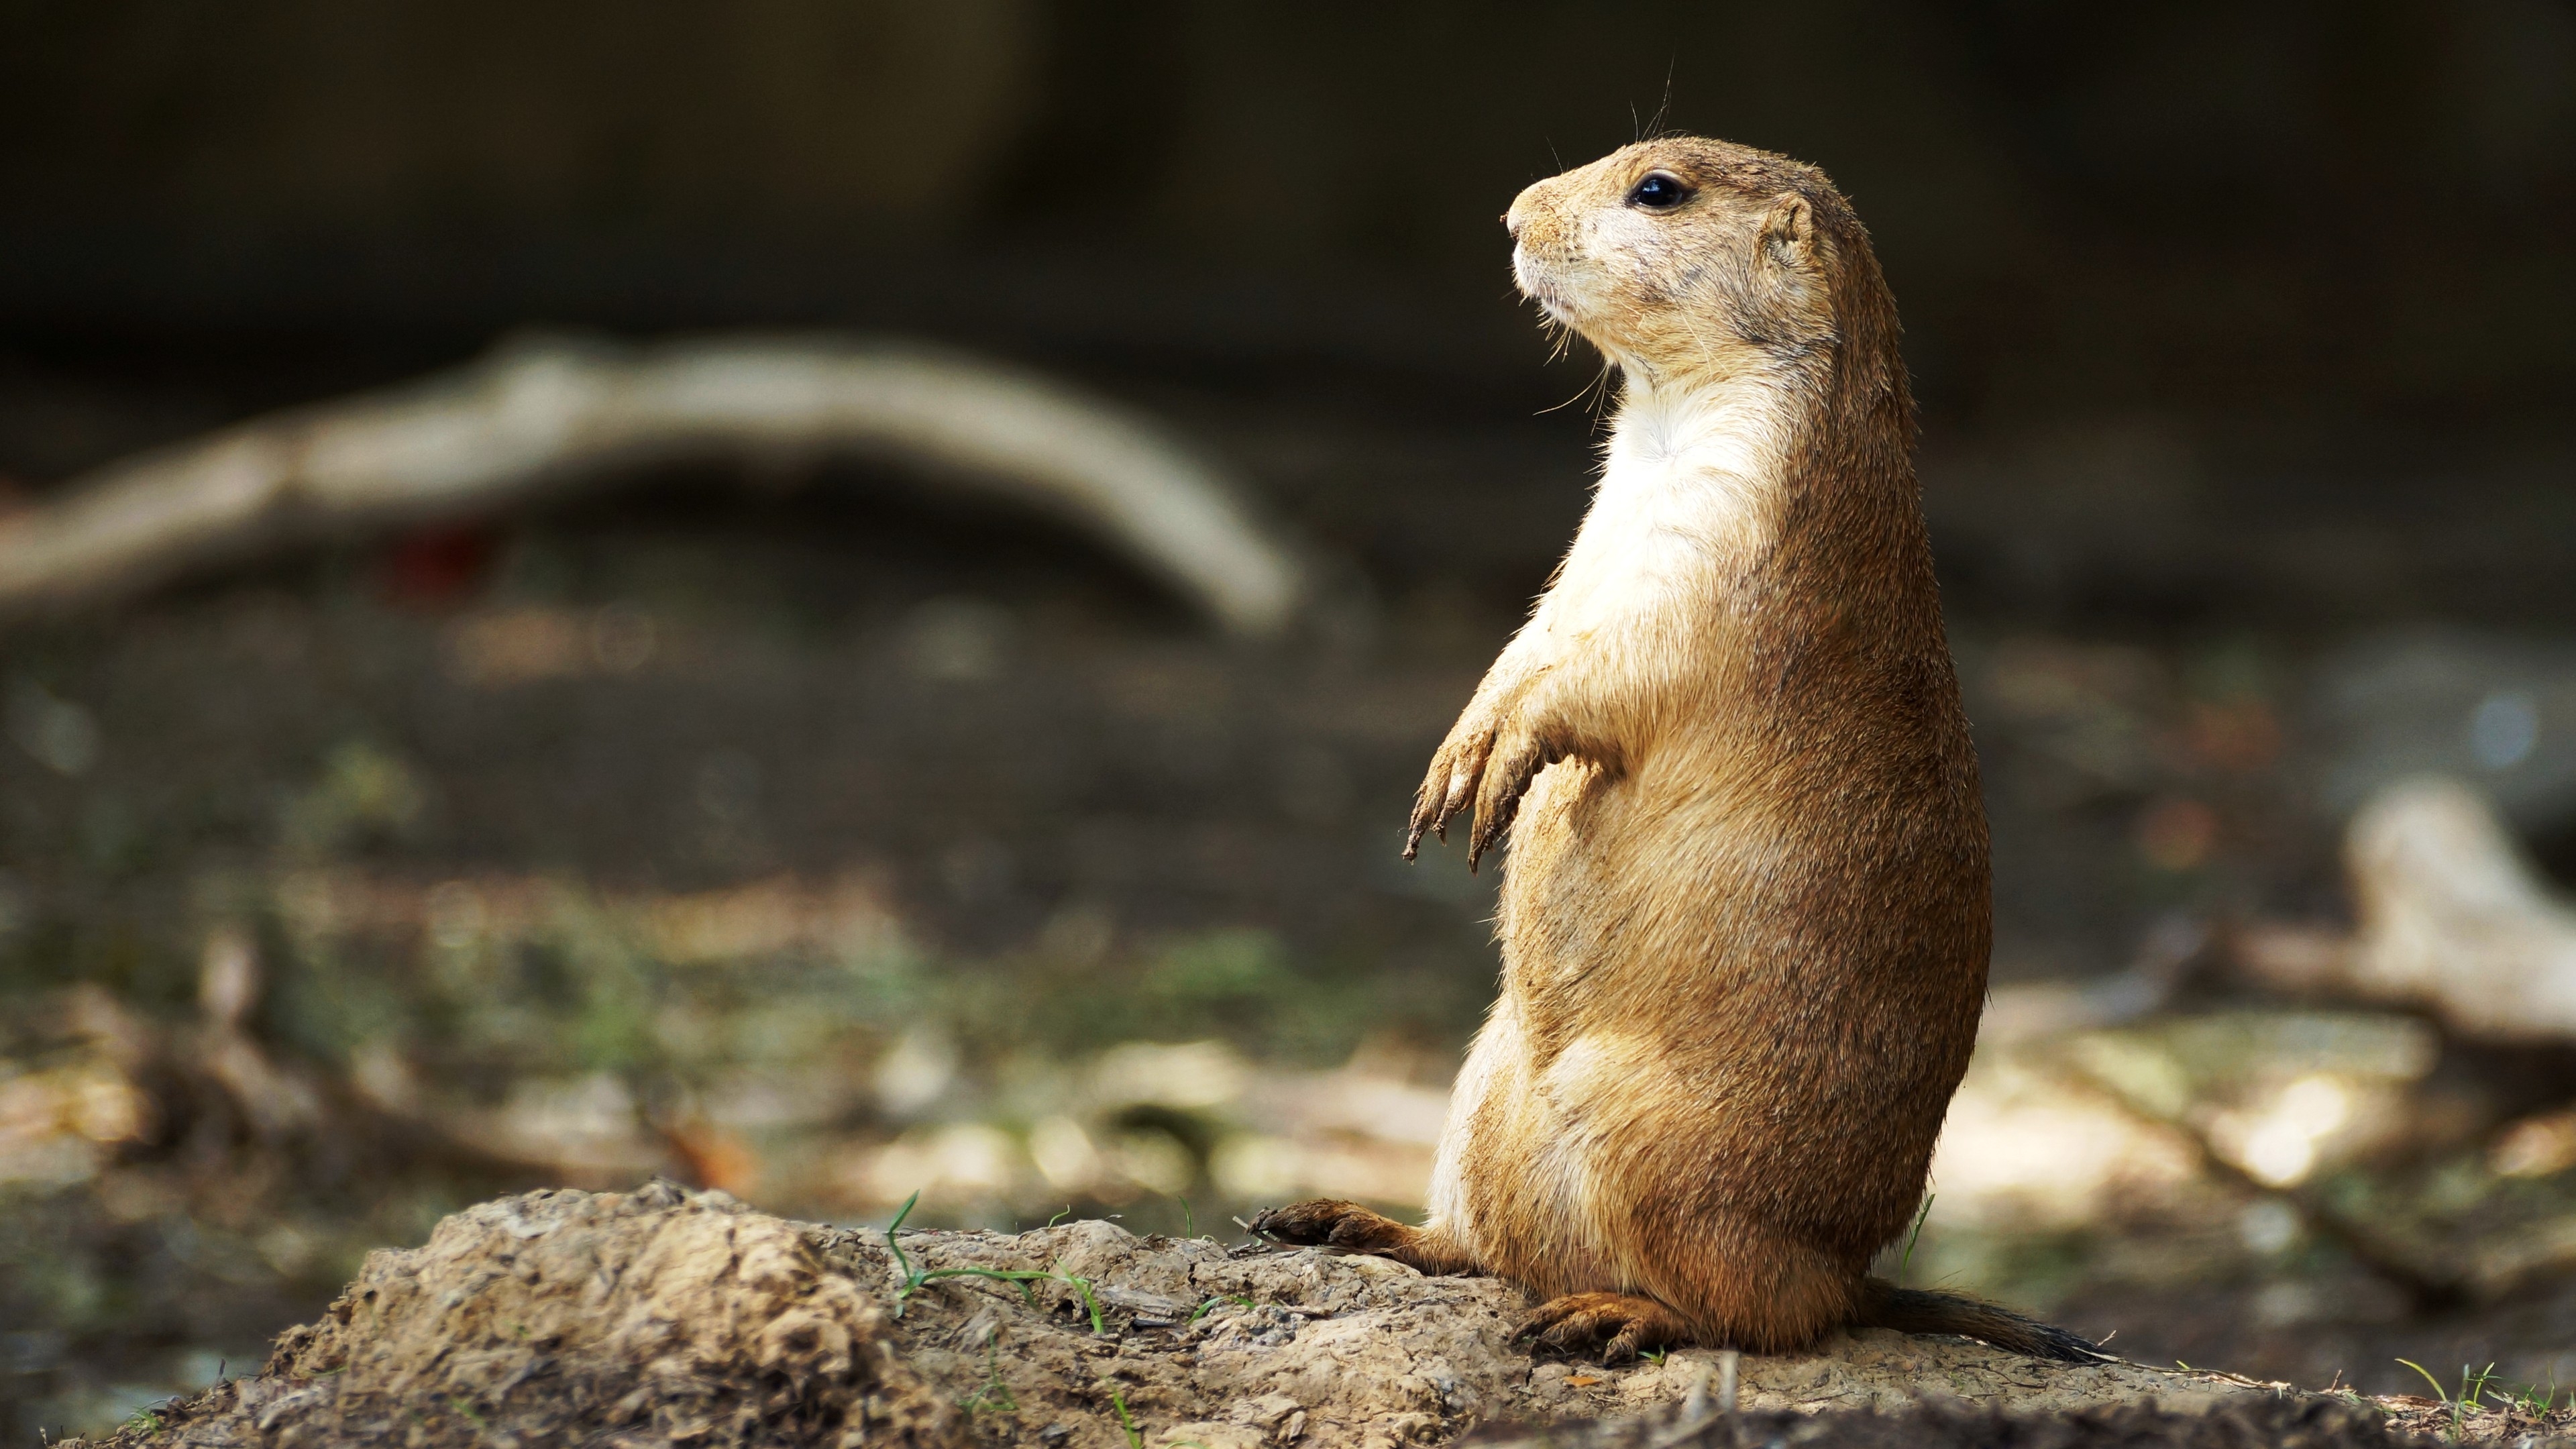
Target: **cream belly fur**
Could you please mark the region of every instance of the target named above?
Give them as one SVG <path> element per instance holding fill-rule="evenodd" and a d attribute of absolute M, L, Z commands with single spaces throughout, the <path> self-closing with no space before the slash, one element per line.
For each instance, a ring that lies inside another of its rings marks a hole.
<path fill-rule="evenodd" d="M 1489 670 L 1427 768 L 1406 851 L 1465 814 L 1469 864 L 1509 841 L 1500 909 L 1501 994 L 1458 1079 L 1421 1227 L 1334 1200 L 1263 1211 L 1252 1227 L 1277 1240 L 1383 1253 L 1429 1272 L 1488 1271 L 1546 1298 L 1525 1328 L 1556 1348 L 1598 1347 L 1607 1358 L 1684 1340 L 1782 1351 L 1846 1322 L 1965 1334 L 2042 1357 L 2085 1357 L 2091 1345 L 1993 1306 L 1869 1278 L 1870 1259 L 1912 1219 L 1947 1102 L 1965 1069 L 1985 991 L 1991 920 L 1985 823 L 1911 466 L 1912 417 L 1892 304 L 1860 224 L 1821 173 L 1760 151 L 1678 136 L 1641 144 L 1525 190 L 1507 218 L 1521 288 L 1618 367 L 1622 397 L 1594 500 L 1551 586 Z"/>
<path fill-rule="evenodd" d="M 1519 1276 L 1547 1296 L 1588 1289 L 1633 1290 L 1643 1283 L 1606 1211 L 1614 1208 L 1593 1160 L 1620 1137 L 1648 1126 L 1622 1103 L 1657 1054 L 1652 1046 L 1599 1033 L 1577 1037 L 1546 1058 L 1535 1052 L 1515 1002 L 1582 989 L 1579 969 L 1567 981 L 1516 979 L 1475 1041 L 1458 1079 L 1429 1194 L 1427 1229 L 1485 1262 L 1496 1249 L 1527 1264 Z M 1603 479 L 1559 576 L 1509 651 L 1526 651 L 1529 669 L 1543 668 L 1553 651 L 1593 641 L 1649 640 L 1712 625 L 1689 614 L 1760 553 L 1775 513 L 1780 400 L 1757 382 L 1668 398 L 1628 398 L 1608 446 Z M 1661 821 L 1603 820 L 1628 815 L 1625 786 L 1578 762 L 1564 760 L 1539 773 L 1521 807 L 1501 908 L 1506 970 L 1518 969 L 1511 924 L 1546 909 L 1545 896 L 1617 890 L 1620 871 L 1597 869 L 1597 854 L 1613 840 L 1621 851 L 1684 850 L 1704 832 L 1699 811 Z M 1512 1251 L 1478 1231 L 1476 1205 L 1505 1193 L 1532 1201 L 1543 1236 Z M 1708 883 L 1713 890 L 1758 888 L 1767 842 L 1737 840 L 1731 881 Z M 1496 1143 L 1540 1144 L 1536 1154 L 1497 1150 Z M 1506 1161 L 1518 1182 L 1484 1180 Z M 1580 809 L 1596 817 L 1588 832 L 1570 818 Z"/>

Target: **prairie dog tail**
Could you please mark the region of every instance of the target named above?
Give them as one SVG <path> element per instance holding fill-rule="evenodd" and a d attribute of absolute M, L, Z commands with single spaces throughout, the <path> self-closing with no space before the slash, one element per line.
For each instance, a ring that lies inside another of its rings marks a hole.
<path fill-rule="evenodd" d="M 2035 1321 L 1997 1305 L 1954 1293 L 1904 1288 L 1874 1276 L 1865 1281 L 1857 1325 L 1921 1334 L 1945 1334 L 1975 1339 L 2004 1350 L 2039 1359 L 2079 1363 L 2109 1362 L 2113 1357 L 2092 1342 L 2054 1326 Z"/>

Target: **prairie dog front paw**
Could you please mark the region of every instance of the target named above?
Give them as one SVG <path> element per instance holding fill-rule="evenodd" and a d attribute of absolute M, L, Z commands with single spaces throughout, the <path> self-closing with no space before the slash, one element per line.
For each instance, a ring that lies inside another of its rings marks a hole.
<path fill-rule="evenodd" d="M 1475 799 L 1495 738 L 1495 727 L 1490 721 L 1473 715 L 1460 721 L 1434 755 L 1415 801 L 1403 858 L 1414 859 L 1421 839 L 1428 832 L 1445 841 L 1448 821 Z"/>
<path fill-rule="evenodd" d="M 1503 840 L 1531 783 L 1543 768 L 1569 753 L 1564 730 L 1543 725 L 1525 690 L 1515 707 L 1490 712 L 1474 711 L 1460 721 L 1434 756 L 1416 800 L 1405 851 L 1406 859 L 1414 859 L 1420 839 L 1429 832 L 1444 840 L 1449 820 L 1473 808 L 1468 865 L 1473 871 L 1483 855 Z"/>

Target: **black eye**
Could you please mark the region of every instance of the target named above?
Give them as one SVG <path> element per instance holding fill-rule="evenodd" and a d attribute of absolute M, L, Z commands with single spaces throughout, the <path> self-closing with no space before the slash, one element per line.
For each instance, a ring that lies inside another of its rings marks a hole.
<path fill-rule="evenodd" d="M 1636 183 L 1627 197 L 1627 204 L 1654 210 L 1668 210 L 1681 204 L 1691 196 L 1691 189 L 1676 177 L 1666 172 L 1656 171 L 1649 174 Z"/>

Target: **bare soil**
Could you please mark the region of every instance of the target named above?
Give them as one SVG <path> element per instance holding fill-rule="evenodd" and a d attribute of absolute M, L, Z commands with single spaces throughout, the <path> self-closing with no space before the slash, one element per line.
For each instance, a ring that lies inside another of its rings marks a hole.
<path fill-rule="evenodd" d="M 1717 1401 L 1718 1354 L 1699 1348 L 1614 1367 L 1531 1356 L 1513 1340 L 1523 1296 L 1491 1278 L 1430 1278 L 1383 1259 L 1134 1234 L 1108 1221 L 1078 1221 L 1018 1234 L 934 1230 L 888 1234 L 797 1224 L 752 1211 L 725 1195 L 655 1183 L 628 1195 L 547 1191 L 493 1201 L 447 1218 L 421 1249 L 378 1252 L 319 1322 L 287 1331 L 263 1370 L 133 1420 L 106 1442 L 121 1446 L 534 1445 L 1038 1445 L 1104 1449 L 1148 1443 L 1221 1449 L 1452 1443 L 1482 1425 L 1562 1426 L 1486 1433 L 1479 1443 L 1610 1445 L 1712 1443 L 1743 1428 L 1778 1443 L 2389 1444 L 2392 1407 L 2207 1372 L 2038 1363 L 1971 1343 L 1873 1330 L 1838 1336 L 1806 1354 L 1743 1358 L 1736 1404 Z M 2537 1430 L 2488 1413 L 2480 1431 Z"/>

